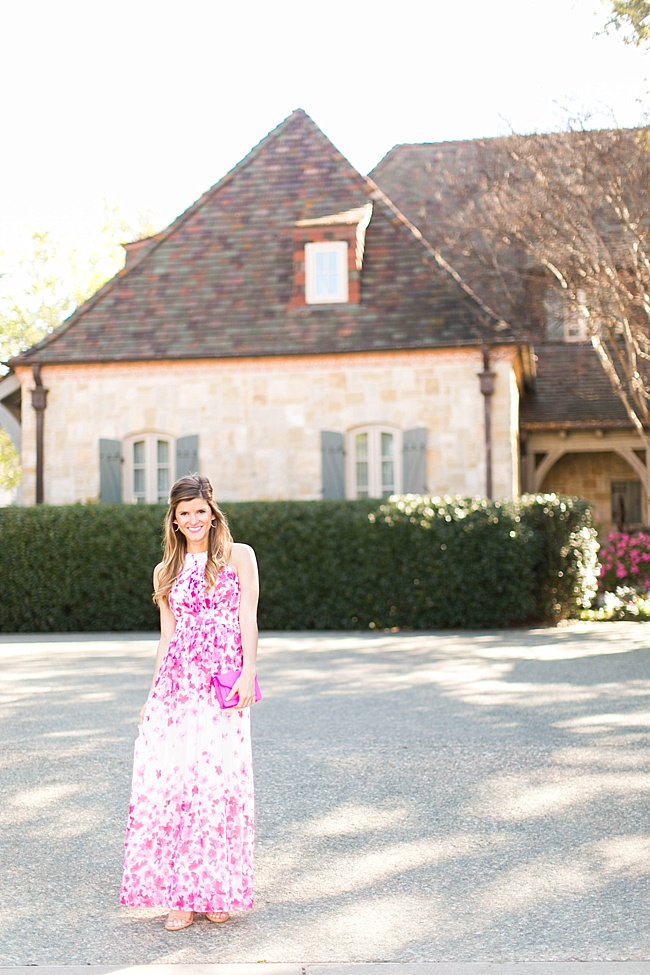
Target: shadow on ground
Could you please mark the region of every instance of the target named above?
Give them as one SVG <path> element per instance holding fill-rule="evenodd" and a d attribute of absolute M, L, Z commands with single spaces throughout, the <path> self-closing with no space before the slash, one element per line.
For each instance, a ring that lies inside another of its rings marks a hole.
<path fill-rule="evenodd" d="M 171 935 L 162 930 L 162 912 L 124 910 L 117 905 L 136 716 L 149 684 L 155 643 L 152 635 L 1 636 L 2 870 L 11 909 L 0 922 L 0 965 L 140 964 L 158 962 L 510 961 L 647 959 L 649 955 L 648 725 L 650 721 L 649 664 L 644 624 L 590 624 L 553 630 L 415 634 L 266 634 L 261 643 L 260 678 L 266 698 L 253 712 L 257 801 L 257 907 L 221 929 L 201 919 L 189 930 Z"/>

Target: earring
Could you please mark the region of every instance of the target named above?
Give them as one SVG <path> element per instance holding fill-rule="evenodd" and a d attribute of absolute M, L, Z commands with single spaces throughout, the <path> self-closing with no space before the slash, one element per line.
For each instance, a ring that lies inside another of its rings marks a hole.
<path fill-rule="evenodd" d="M 173 529 L 175 533 L 177 533 L 179 532 L 179 528 L 177 524 L 175 524 L 175 527 Z"/>

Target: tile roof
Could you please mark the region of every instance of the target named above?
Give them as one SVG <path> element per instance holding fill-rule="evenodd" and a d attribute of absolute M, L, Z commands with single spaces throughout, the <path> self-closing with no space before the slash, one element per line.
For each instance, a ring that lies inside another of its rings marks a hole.
<path fill-rule="evenodd" d="M 524 268 L 526 264 L 526 254 L 509 244 L 498 247 L 498 266 L 494 260 L 495 239 L 484 232 L 480 204 L 485 187 L 485 172 L 503 152 L 504 139 L 398 145 L 392 148 L 369 175 L 390 198 L 488 306 L 519 330 L 526 322 Z"/>
<path fill-rule="evenodd" d="M 564 428 L 632 427 L 631 422 L 622 403 L 615 393 L 591 344 L 578 344 L 559 343 L 536 346 L 536 377 L 534 387 L 523 396 L 520 409 L 520 421 L 523 428 Z"/>
<path fill-rule="evenodd" d="M 11 362 L 42 363 L 282 355 L 427 348 L 473 344 L 483 341 L 512 341 L 512 333 L 463 287 L 416 230 L 372 183 L 358 173 L 303 111 L 298 109 L 256 146 L 249 155 L 164 231 L 131 255 L 126 267 L 51 335 Z M 372 218 L 366 232 L 360 303 L 289 307 L 293 284 L 293 235 L 298 221 L 311 221 L 363 207 L 373 201 Z"/>
<path fill-rule="evenodd" d="M 437 143 L 397 145 L 390 150 L 370 175 L 456 270 L 479 297 L 522 334 L 534 327 L 527 300 L 525 271 L 531 267 L 527 249 L 504 237 L 489 210 L 496 187 L 513 187 L 512 199 L 525 198 L 529 212 L 555 207 L 544 182 L 534 179 L 526 160 L 536 160 L 542 172 L 553 172 L 566 183 L 573 207 L 584 201 L 585 212 L 578 208 L 574 217 L 581 232 L 572 239 L 577 254 L 597 254 L 600 261 L 624 264 L 630 260 L 639 240 L 648 237 L 648 183 L 639 167 L 650 167 L 646 150 L 648 129 L 617 129 L 590 131 L 577 129 L 567 132 Z M 631 213 L 629 228 L 618 212 L 618 192 Z M 607 205 L 603 202 L 610 184 L 615 197 Z"/>

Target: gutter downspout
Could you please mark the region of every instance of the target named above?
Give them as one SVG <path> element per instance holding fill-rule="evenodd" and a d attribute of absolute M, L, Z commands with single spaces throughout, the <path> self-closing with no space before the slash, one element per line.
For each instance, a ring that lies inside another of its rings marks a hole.
<path fill-rule="evenodd" d="M 480 381 L 480 390 L 484 398 L 485 440 L 486 475 L 486 496 L 488 500 L 492 500 L 493 491 L 492 474 L 492 431 L 491 400 L 494 390 L 495 373 L 490 370 L 490 356 L 489 347 L 483 346 L 483 372 L 478 374 Z"/>
<path fill-rule="evenodd" d="M 41 377 L 41 365 L 34 365 L 32 369 L 35 385 L 31 392 L 31 398 L 32 406 L 36 413 L 36 504 L 42 504 L 44 500 L 44 413 L 46 406 L 48 390 L 44 388 Z"/>

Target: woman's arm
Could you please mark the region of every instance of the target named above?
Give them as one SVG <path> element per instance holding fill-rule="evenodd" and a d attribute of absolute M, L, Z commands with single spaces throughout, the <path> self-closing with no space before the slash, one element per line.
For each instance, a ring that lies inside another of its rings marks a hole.
<path fill-rule="evenodd" d="M 255 701 L 254 688 L 258 642 L 257 610 L 259 595 L 259 581 L 257 564 L 254 550 L 248 545 L 234 543 L 230 561 L 238 576 L 240 588 L 240 602 L 239 615 L 243 656 L 242 674 L 233 687 L 227 699 L 239 695 L 238 708 L 250 707 Z"/>
<path fill-rule="evenodd" d="M 176 620 L 166 600 L 159 603 L 160 615 L 160 636 L 157 648 L 153 675 L 151 684 L 147 699 L 140 712 L 138 723 L 142 724 L 148 701 L 156 681 L 162 661 L 167 651 L 170 642 L 174 634 L 176 626 Z M 154 588 L 157 589 L 157 576 L 160 566 L 157 566 L 154 572 Z"/>

